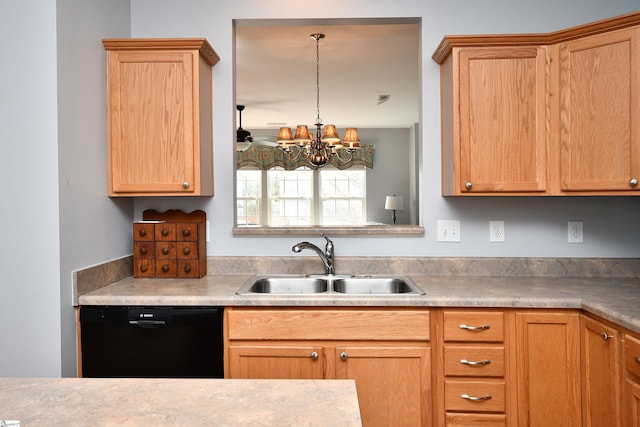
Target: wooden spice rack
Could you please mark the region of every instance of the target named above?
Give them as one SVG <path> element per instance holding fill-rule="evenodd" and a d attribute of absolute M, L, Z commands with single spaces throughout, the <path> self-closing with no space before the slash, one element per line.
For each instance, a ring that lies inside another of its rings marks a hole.
<path fill-rule="evenodd" d="M 143 221 L 133 223 L 133 240 L 134 248 L 133 255 L 134 277 L 199 278 L 206 275 L 206 212 L 198 210 L 188 213 L 178 210 L 168 210 L 164 212 L 148 209 L 143 212 Z"/>

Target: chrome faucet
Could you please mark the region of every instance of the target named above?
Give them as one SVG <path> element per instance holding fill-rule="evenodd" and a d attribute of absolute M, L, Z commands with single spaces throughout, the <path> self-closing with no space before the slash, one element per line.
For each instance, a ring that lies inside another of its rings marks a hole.
<path fill-rule="evenodd" d="M 296 244 L 292 247 L 292 251 L 298 253 L 305 249 L 311 249 L 315 251 L 319 256 L 323 262 L 325 269 L 325 273 L 328 275 L 335 275 L 334 254 L 334 245 L 332 241 L 328 237 L 323 234 L 320 235 L 326 239 L 325 251 L 324 252 L 317 246 L 309 242 L 304 241 Z"/>

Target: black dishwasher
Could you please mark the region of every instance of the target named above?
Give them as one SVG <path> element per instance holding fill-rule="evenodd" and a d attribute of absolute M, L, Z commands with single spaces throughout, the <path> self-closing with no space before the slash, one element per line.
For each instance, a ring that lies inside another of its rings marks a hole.
<path fill-rule="evenodd" d="M 80 308 L 81 372 L 83 377 L 186 378 L 223 378 L 223 368 L 222 307 L 178 307 L 84 306 Z"/>

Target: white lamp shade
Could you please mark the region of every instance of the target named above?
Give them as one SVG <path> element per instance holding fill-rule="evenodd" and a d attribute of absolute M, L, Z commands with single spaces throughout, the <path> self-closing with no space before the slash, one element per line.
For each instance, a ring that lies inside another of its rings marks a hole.
<path fill-rule="evenodd" d="M 403 201 L 403 197 L 401 196 L 391 195 L 393 196 L 386 196 L 385 207 L 386 210 L 401 210 L 404 208 Z"/>

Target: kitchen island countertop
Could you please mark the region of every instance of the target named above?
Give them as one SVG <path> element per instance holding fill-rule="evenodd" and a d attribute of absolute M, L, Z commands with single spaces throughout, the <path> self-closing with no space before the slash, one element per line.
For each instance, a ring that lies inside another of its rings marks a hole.
<path fill-rule="evenodd" d="M 419 296 L 405 296 L 397 295 L 385 296 L 326 294 L 310 294 L 295 296 L 269 295 L 237 295 L 235 291 L 253 276 L 250 275 L 221 274 L 205 276 L 201 279 L 141 279 L 129 277 L 79 296 L 79 305 L 133 305 L 214 306 L 371 306 L 392 307 L 396 306 L 429 307 L 491 307 L 514 308 L 566 308 L 581 309 L 640 333 L 640 277 L 555 277 L 533 276 L 466 276 L 408 275 L 426 294 Z"/>
<path fill-rule="evenodd" d="M 355 383 L 351 380 L 233 380 L 211 379 L 154 379 L 2 378 L 0 382 L 0 420 L 18 420 L 22 426 L 191 426 L 353 426 L 361 426 Z"/>

